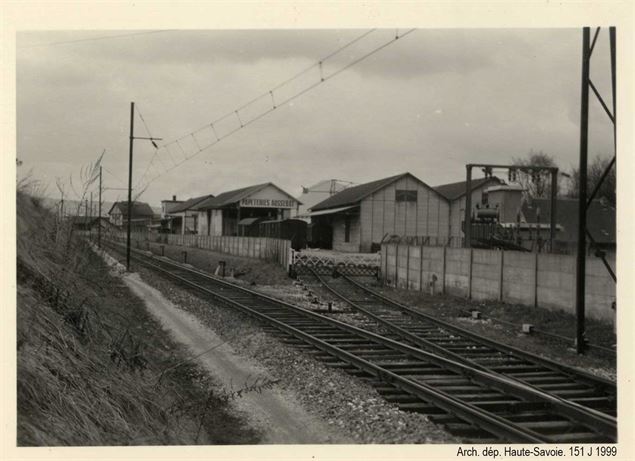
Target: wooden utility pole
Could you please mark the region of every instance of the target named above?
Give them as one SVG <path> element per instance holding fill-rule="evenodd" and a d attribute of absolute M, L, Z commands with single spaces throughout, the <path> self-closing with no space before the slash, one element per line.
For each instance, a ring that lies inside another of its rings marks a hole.
<path fill-rule="evenodd" d="M 127 228 L 126 255 L 126 268 L 128 272 L 130 269 L 131 239 L 132 200 L 132 179 L 133 157 L 134 126 L 134 102 L 131 102 L 130 115 L 130 124 L 129 147 L 129 164 L 128 185 L 128 189 Z"/>
<path fill-rule="evenodd" d="M 92 224 L 93 204 L 93 193 L 91 190 L 90 197 L 90 208 L 88 220 L 89 237 L 89 241 L 92 237 Z"/>
<path fill-rule="evenodd" d="M 60 217 L 63 221 L 64 213 L 64 192 L 65 191 L 61 190 L 61 198 L 60 213 Z"/>
<path fill-rule="evenodd" d="M 98 248 L 101 248 L 101 225 L 102 203 L 102 168 L 100 165 L 99 174 L 99 192 L 98 215 L 98 221 L 97 238 L 97 242 Z"/>
<path fill-rule="evenodd" d="M 134 139 L 142 139 L 151 141 L 154 146 L 157 147 L 154 141 L 161 140 L 163 138 L 145 137 L 134 137 L 134 113 L 135 103 L 131 101 L 130 116 L 129 154 L 129 163 L 128 186 L 128 204 L 127 217 L 128 221 L 127 226 L 126 255 L 126 267 L 129 272 L 130 268 L 131 238 L 132 204 L 133 206 L 132 197 L 132 179 L 133 157 L 133 145 Z"/>

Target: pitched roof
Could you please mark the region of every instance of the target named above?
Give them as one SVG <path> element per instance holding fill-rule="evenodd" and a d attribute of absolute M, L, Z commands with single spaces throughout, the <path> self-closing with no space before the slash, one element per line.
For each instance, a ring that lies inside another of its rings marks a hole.
<path fill-rule="evenodd" d="M 215 197 L 210 198 L 199 203 L 191 209 L 196 210 L 204 210 L 221 208 L 236 203 L 245 198 L 269 186 L 271 186 L 277 189 L 289 197 L 290 199 L 297 200 L 271 182 L 260 184 L 224 192 Z"/>
<path fill-rule="evenodd" d="M 453 201 L 465 195 L 466 187 L 466 181 L 457 182 L 436 186 L 433 189 L 451 201 Z M 484 178 L 472 179 L 472 191 L 481 187 L 490 182 L 501 183 L 500 179 L 494 176 L 490 178 Z"/>
<path fill-rule="evenodd" d="M 155 215 L 152 209 L 147 203 L 143 202 L 134 201 L 132 204 L 132 217 L 151 217 Z M 124 216 L 127 216 L 128 210 L 128 201 L 120 201 L 114 203 L 108 213 L 110 215 L 115 207 L 119 208 L 119 209 Z"/>
<path fill-rule="evenodd" d="M 593 200 L 587 211 L 587 228 L 597 243 L 616 243 L 616 211 L 614 207 L 605 205 L 599 200 Z M 578 199 L 567 199 L 559 198 L 556 204 L 556 223 L 564 227 L 562 232 L 556 239 L 570 242 L 577 241 L 578 229 Z M 522 213 L 527 223 L 537 223 L 537 210 L 540 209 L 540 223 L 549 223 L 551 215 L 551 204 L 550 199 L 533 199 L 531 204 L 525 202 L 522 207 Z"/>
<path fill-rule="evenodd" d="M 401 174 L 359 185 L 347 188 L 311 207 L 311 211 L 315 211 L 358 204 L 357 203 L 366 197 L 383 188 L 404 177 L 409 176 L 427 186 L 427 185 L 410 173 L 406 172 Z"/>
<path fill-rule="evenodd" d="M 209 198 L 213 198 L 215 196 L 212 194 L 207 194 L 207 195 L 196 197 L 191 198 L 183 202 L 178 204 L 172 208 L 167 212 L 168 214 L 173 213 L 183 212 L 189 210 L 196 205 L 205 200 Z"/>

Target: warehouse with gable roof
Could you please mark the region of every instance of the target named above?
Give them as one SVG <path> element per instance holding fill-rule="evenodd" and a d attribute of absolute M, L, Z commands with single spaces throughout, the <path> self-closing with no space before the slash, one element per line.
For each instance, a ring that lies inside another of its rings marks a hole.
<path fill-rule="evenodd" d="M 313 206 L 308 214 L 311 218 L 312 225 L 330 229 L 332 248 L 337 251 L 356 252 L 364 252 L 377 251 L 381 242 L 390 235 L 431 237 L 446 242 L 449 235 L 449 200 L 409 172 L 397 175 L 348 188 Z"/>
<path fill-rule="evenodd" d="M 224 192 L 216 196 L 203 200 L 189 209 L 198 213 L 197 224 L 197 233 L 201 235 L 222 236 L 234 236 L 239 234 L 239 225 L 253 224 L 258 219 L 265 219 L 280 220 L 289 218 L 292 210 L 297 210 L 300 202 L 292 196 L 271 182 L 255 185 Z"/>

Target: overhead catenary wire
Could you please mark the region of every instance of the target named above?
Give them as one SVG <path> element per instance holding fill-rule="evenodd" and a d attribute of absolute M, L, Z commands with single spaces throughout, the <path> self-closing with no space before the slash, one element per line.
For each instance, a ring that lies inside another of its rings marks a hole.
<path fill-rule="evenodd" d="M 144 187 L 144 189 L 164 174 L 168 173 L 181 165 L 194 156 L 256 121 L 268 114 L 281 105 L 285 104 L 302 95 L 327 79 L 322 78 L 314 84 L 277 105 L 274 102 L 271 108 L 245 123 L 242 123 L 237 112 L 246 108 L 251 104 L 271 94 L 273 99 L 273 92 L 280 89 L 294 80 L 303 75 L 323 62 L 335 56 L 366 37 L 377 29 L 370 29 L 327 55 L 315 63 L 275 86 L 270 90 L 233 110 L 228 112 L 209 123 L 195 130 L 161 146 L 167 149 L 171 144 L 176 144 L 183 154 L 184 158 L 172 167 L 152 178 Z M 190 156 L 186 153 L 179 141 L 184 140 L 192 134 L 198 133 L 211 127 L 214 134 L 216 141 L 200 148 Z M 241 125 L 219 137 L 216 127 L 220 122 L 237 115 Z M 362 58 L 368 57 L 379 49 L 375 49 L 370 53 Z"/>
<path fill-rule="evenodd" d="M 72 44 L 84 42 L 105 40 L 112 39 L 116 39 L 135 36 L 169 32 L 174 30 L 154 30 L 152 31 L 146 31 L 131 33 L 115 35 L 94 37 L 88 38 L 62 41 L 37 44 L 19 47 L 16 49 L 28 49 L 46 47 Z"/>
<path fill-rule="evenodd" d="M 142 122 L 146 132 L 149 138 L 151 138 L 152 145 L 155 147 L 155 151 L 153 155 L 144 172 L 135 186 L 138 186 L 146 175 L 151 166 L 155 159 L 158 155 L 159 149 L 158 147 L 152 139 L 153 137 L 149 128 L 139 108 L 139 104 L 136 104 L 135 107 L 138 114 Z M 161 164 L 165 167 L 165 165 L 160 157 Z"/>
<path fill-rule="evenodd" d="M 340 53 L 345 49 L 362 40 L 377 29 L 367 31 L 288 79 L 272 88 L 259 96 L 203 126 L 172 141 L 163 144 L 157 151 L 165 149 L 176 143 L 183 153 L 184 158 L 162 172 L 148 179 L 141 189 L 146 191 L 148 186 L 164 175 L 174 170 L 187 161 L 225 139 L 269 114 L 283 105 L 287 104 L 371 56 L 387 47 L 399 39 L 404 38 L 417 29 L 410 29 L 400 34 L 392 35 L 390 39 L 330 73 L 324 74 L 324 62 Z M 276 99 L 274 93 L 312 69 L 320 69 L 320 74 L 318 80 L 281 101 Z M 245 120 L 241 118 L 238 112 L 243 110 L 263 98 L 271 99 L 269 106 L 260 113 Z M 240 123 L 234 128 L 224 133 L 219 133 L 217 129 L 220 123 L 233 116 Z M 205 145 L 201 146 L 194 135 L 200 133 L 205 130 L 210 130 L 215 140 Z M 187 153 L 183 148 L 180 141 L 184 141 L 188 137 L 194 138 L 196 147 Z M 144 172 L 143 178 L 140 178 L 140 183 L 147 176 Z"/>

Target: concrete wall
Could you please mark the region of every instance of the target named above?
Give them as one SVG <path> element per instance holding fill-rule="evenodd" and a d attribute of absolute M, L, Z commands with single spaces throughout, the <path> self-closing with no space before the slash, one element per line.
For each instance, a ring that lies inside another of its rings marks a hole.
<path fill-rule="evenodd" d="M 291 260 L 291 242 L 287 240 L 269 238 L 251 237 L 209 236 L 190 234 L 158 234 L 143 232 L 132 232 L 131 237 L 133 245 L 143 249 L 143 244 L 148 241 L 204 249 L 239 256 L 274 261 L 287 270 Z M 124 243 L 126 239 L 125 231 L 108 233 L 107 237 Z"/>
<path fill-rule="evenodd" d="M 445 259 L 446 260 L 445 269 L 444 279 L 444 288 L 446 293 L 458 296 L 469 296 L 470 262 L 470 252 L 468 249 L 456 248 L 447 248 Z"/>
<path fill-rule="evenodd" d="M 391 286 L 429 292 L 434 288 L 435 293 L 444 292 L 448 294 L 479 300 L 494 300 L 560 310 L 575 314 L 575 256 L 567 255 L 530 253 L 509 251 L 417 246 L 390 243 L 382 245 L 381 271 L 384 282 Z M 586 287 L 586 313 L 588 317 L 614 323 L 614 312 L 610 307 L 616 296 L 616 286 L 600 259 L 590 256 L 587 260 Z M 609 263 L 615 268 L 615 260 Z"/>

